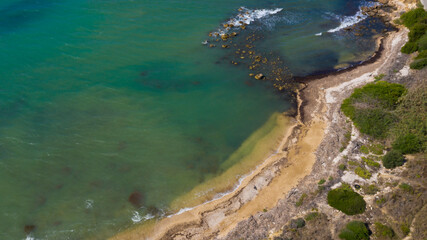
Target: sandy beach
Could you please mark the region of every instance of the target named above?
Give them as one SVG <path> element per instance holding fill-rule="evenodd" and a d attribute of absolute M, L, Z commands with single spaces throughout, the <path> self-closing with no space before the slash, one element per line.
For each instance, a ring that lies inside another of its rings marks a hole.
<path fill-rule="evenodd" d="M 396 59 L 401 55 L 400 49 L 407 40 L 407 30 L 400 28 L 398 32 L 389 32 L 386 37 L 378 41 L 380 51 L 373 56 L 375 60 L 350 70 L 309 81 L 299 94 L 298 99 L 298 116 L 294 119 L 290 120 L 291 124 L 284 134 L 276 153 L 267 159 L 242 181 L 238 188 L 219 199 L 198 206 L 185 212 L 162 219 L 155 223 L 138 226 L 127 230 L 111 238 L 115 240 L 149 239 L 233 239 L 240 237 L 247 239 L 258 239 L 258 236 L 265 236 L 267 231 L 272 237 L 276 231 L 293 216 L 301 214 L 294 203 L 302 189 L 309 189 L 322 176 L 332 176 L 339 159 L 345 152 L 339 152 L 339 138 L 343 137 L 345 120 L 339 113 L 339 108 L 343 99 L 349 96 L 353 89 L 374 80 L 374 76 L 387 72 L 394 68 Z M 252 228 L 254 220 L 257 224 L 257 228 Z M 404 65 L 400 72 L 405 73 Z"/>

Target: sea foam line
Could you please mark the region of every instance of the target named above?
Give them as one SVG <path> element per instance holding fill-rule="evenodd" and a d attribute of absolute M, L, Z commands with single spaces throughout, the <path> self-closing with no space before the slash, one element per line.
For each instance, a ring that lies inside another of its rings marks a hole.
<path fill-rule="evenodd" d="M 328 30 L 329 34 L 330 33 L 336 32 L 351 26 L 356 24 L 367 18 L 367 16 L 363 14 L 362 10 L 360 9 L 355 15 L 351 16 L 347 16 L 341 17 L 343 16 L 337 16 L 341 23 L 339 24 L 341 25 L 336 28 Z"/>
<path fill-rule="evenodd" d="M 244 25 L 248 25 L 257 20 L 263 18 L 267 16 L 276 14 L 284 9 L 280 8 L 272 9 L 256 9 L 254 10 L 243 7 L 240 7 L 239 10 L 240 13 L 236 16 L 225 23 L 223 24 L 225 28 L 221 28 L 216 31 L 218 32 L 213 32 L 214 36 L 226 34 L 229 30 L 233 28 L 237 28 Z"/>

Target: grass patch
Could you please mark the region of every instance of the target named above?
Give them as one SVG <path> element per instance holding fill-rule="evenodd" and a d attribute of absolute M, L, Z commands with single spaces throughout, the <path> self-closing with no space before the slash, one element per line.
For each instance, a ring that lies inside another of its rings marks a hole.
<path fill-rule="evenodd" d="M 365 179 L 369 179 L 372 175 L 368 170 L 359 166 L 355 169 L 355 171 L 354 172 L 359 176 Z"/>
<path fill-rule="evenodd" d="M 364 185 L 363 188 L 364 193 L 368 195 L 372 195 L 376 194 L 379 190 L 379 188 L 374 184 L 370 184 L 372 185 Z"/>
<path fill-rule="evenodd" d="M 382 162 L 384 167 L 388 169 L 392 169 L 396 167 L 401 166 L 405 163 L 405 158 L 402 154 L 402 153 L 396 150 L 391 150 L 383 157 Z"/>
<path fill-rule="evenodd" d="M 407 133 L 409 134 L 402 135 L 397 138 L 393 143 L 392 145 L 393 149 L 397 150 L 404 154 L 416 153 L 422 150 L 422 143 L 420 139 L 419 139 L 417 135 L 411 133 Z"/>
<path fill-rule="evenodd" d="M 341 187 L 334 189 L 328 192 L 327 200 L 329 205 L 343 212 L 348 215 L 353 215 L 360 214 L 364 212 L 366 208 L 366 203 L 361 195 L 353 191 L 351 187 L 347 184 L 343 184 Z"/>
<path fill-rule="evenodd" d="M 349 162 L 348 160 L 348 164 L 352 166 L 359 166 L 359 163 L 355 161 L 350 160 Z"/>
<path fill-rule="evenodd" d="M 380 167 L 380 164 L 377 162 L 368 157 L 369 158 L 365 157 L 362 157 L 362 159 L 367 165 L 371 167 L 378 168 Z"/>
<path fill-rule="evenodd" d="M 369 150 L 367 146 L 363 145 L 360 147 L 360 152 L 365 154 L 369 154 Z"/>
<path fill-rule="evenodd" d="M 385 74 L 380 74 L 376 76 L 374 76 L 375 81 L 379 81 L 383 79 L 385 76 Z"/>
<path fill-rule="evenodd" d="M 358 221 L 352 221 L 347 224 L 345 228 L 340 231 L 339 237 L 340 239 L 349 240 L 368 240 L 370 239 L 369 234 L 370 236 L 370 232 L 365 223 Z"/>

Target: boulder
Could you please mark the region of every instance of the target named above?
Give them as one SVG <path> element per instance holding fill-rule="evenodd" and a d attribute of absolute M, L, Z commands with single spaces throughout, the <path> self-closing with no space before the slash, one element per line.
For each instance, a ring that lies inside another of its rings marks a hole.
<path fill-rule="evenodd" d="M 266 77 L 261 73 L 255 75 L 255 79 L 260 80 L 264 79 Z"/>

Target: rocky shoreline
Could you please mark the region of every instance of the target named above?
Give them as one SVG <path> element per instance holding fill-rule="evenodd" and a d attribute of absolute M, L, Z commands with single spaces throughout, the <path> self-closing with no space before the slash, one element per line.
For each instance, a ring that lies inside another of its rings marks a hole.
<path fill-rule="evenodd" d="M 360 144 L 368 140 L 364 139 L 340 111 L 341 101 L 350 95 L 354 88 L 373 81 L 375 76 L 385 73 L 390 73 L 390 80 L 403 82 L 408 78 L 421 79 L 423 75 L 414 75 L 408 72 L 407 64 L 409 57 L 400 53 L 400 49 L 407 40 L 407 30 L 401 29 L 383 39 L 379 52 L 368 62 L 357 67 L 309 80 L 297 95 L 298 99 L 297 116 L 292 127 L 285 136 L 278 153 L 275 157 L 266 161 L 233 192 L 222 198 L 195 208 L 185 213 L 161 220 L 150 234 L 138 228 L 128 230 L 112 238 L 117 239 L 265 239 L 292 239 L 299 226 L 298 220 L 310 213 L 316 212 L 319 216 L 314 221 L 306 224 L 312 226 L 296 239 L 313 239 L 308 236 L 316 236 L 314 239 L 337 239 L 337 233 L 343 226 L 344 214 L 330 207 L 326 202 L 326 190 L 341 182 L 362 185 L 368 182 L 353 176 L 346 176 L 339 166 L 345 160 L 345 156 L 358 156 L 360 152 Z M 393 11 L 386 16 L 389 21 L 401 11 L 413 6 L 394 0 L 386 3 L 393 6 Z M 374 217 L 378 210 L 372 207 L 372 199 L 370 209 L 362 217 L 369 221 L 374 221 Z M 382 14 L 375 6 L 371 11 Z M 324 180 L 321 188 L 318 182 Z M 348 140 L 348 132 L 352 134 Z M 345 148 L 340 152 L 345 143 Z"/>

